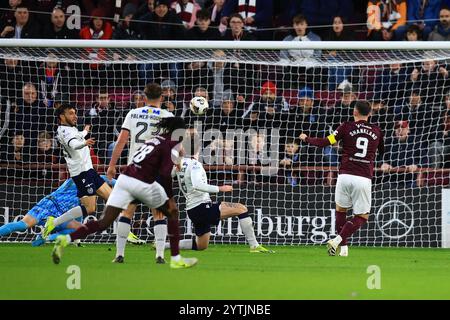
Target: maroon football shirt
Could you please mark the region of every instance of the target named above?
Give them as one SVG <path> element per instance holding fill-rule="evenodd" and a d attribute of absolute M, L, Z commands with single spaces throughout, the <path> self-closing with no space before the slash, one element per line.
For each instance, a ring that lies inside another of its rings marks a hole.
<path fill-rule="evenodd" d="M 162 185 L 169 197 L 173 196 L 171 171 L 172 171 L 174 164 L 172 150 L 174 150 L 175 154 L 178 154 L 179 142 L 170 140 L 170 135 L 168 136 L 157 136 L 145 142 L 133 156 L 132 164 L 128 165 L 123 174 L 137 179 L 150 184 L 157 181 Z"/>
<path fill-rule="evenodd" d="M 377 149 L 381 155 L 384 153 L 384 148 L 383 133 L 379 127 L 362 120 L 357 122 L 343 122 L 333 134 L 336 141 L 343 140 L 343 146 L 341 162 L 339 173 L 361 176 L 371 179 L 373 175 L 374 165 Z M 313 138 L 307 137 L 306 142 L 314 145 L 324 147 L 332 143 L 329 138 Z"/>

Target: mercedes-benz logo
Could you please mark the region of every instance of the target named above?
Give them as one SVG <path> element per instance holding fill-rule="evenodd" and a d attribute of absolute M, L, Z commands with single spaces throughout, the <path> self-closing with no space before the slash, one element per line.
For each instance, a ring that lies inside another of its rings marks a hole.
<path fill-rule="evenodd" d="M 379 229 L 382 233 L 385 236 L 392 239 L 398 239 L 403 237 L 407 235 L 412 229 L 414 225 L 414 217 L 412 209 L 405 203 L 399 200 L 390 200 L 382 205 L 379 209 L 376 215 L 376 222 Z"/>

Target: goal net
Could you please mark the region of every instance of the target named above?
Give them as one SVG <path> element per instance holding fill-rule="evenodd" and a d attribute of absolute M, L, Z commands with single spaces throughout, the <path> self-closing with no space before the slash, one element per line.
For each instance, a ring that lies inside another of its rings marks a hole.
<path fill-rule="evenodd" d="M 373 181 L 372 208 L 368 224 L 350 239 L 350 245 L 436 247 L 442 242 L 442 189 L 449 185 L 450 75 L 450 46 L 442 44 L 386 43 L 342 43 L 215 42 L 207 43 L 186 42 L 106 41 L 57 41 L 9 40 L 0 42 L 1 109 L 0 224 L 19 220 L 43 197 L 48 195 L 69 177 L 60 148 L 55 140 L 56 120 L 52 112 L 60 103 L 77 106 L 79 130 L 86 124 L 92 125 L 90 136 L 97 140 L 90 154 L 99 173 L 105 173 L 124 117 L 129 109 L 145 105 L 143 90 L 147 83 L 158 82 L 163 88 L 163 107 L 182 117 L 197 130 L 201 140 L 200 158 L 208 173 L 211 184 L 233 184 L 234 193 L 213 195 L 213 200 L 239 202 L 248 206 L 259 242 L 274 245 L 322 244 L 336 233 L 334 218 L 334 193 L 340 157 L 340 146 L 321 149 L 301 143 L 298 138 L 301 132 L 322 138 L 333 132 L 340 123 L 351 120 L 356 100 L 367 100 L 372 106 L 371 122 L 379 124 L 385 133 L 386 153 L 378 157 Z M 233 244 L 246 242 L 236 220 L 230 218 L 211 230 L 213 243 Z M 134 233 L 149 242 L 153 240 L 153 221 L 148 209 L 143 206 L 136 214 L 132 225 Z M 184 199 L 176 188 L 175 192 L 180 211 L 182 233 L 188 238 L 193 235 L 192 224 L 186 215 Z M 193 96 L 204 96 L 210 101 L 206 115 L 196 116 L 189 111 L 189 102 Z M 23 233 L 14 233 L 0 241 L 30 241 L 42 229 L 38 226 Z M 91 237 L 87 241 L 111 242 L 115 240 L 115 227 Z M 102 213 L 104 201 L 98 200 L 97 214 L 85 219 L 94 219 Z M 122 166 L 126 165 L 127 148 L 119 161 Z"/>

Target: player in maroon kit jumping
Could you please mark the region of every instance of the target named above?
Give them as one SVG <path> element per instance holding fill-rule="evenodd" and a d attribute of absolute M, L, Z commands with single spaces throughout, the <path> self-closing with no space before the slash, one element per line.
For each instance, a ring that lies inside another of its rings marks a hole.
<path fill-rule="evenodd" d="M 383 133 L 379 127 L 368 122 L 371 111 L 369 103 L 365 101 L 358 101 L 353 112 L 354 118 L 354 122 L 343 122 L 334 133 L 325 138 L 312 138 L 303 133 L 299 137 L 301 140 L 314 146 L 323 147 L 336 144 L 340 139 L 343 142 L 341 163 L 335 192 L 336 212 L 336 225 L 338 236 L 332 239 L 327 242 L 327 248 L 329 256 L 334 256 L 338 254 L 341 256 L 348 256 L 347 238 L 353 234 L 367 222 L 371 206 L 371 188 L 374 165 L 377 149 L 380 154 L 384 154 L 384 148 Z M 347 221 L 346 218 L 347 211 L 352 207 L 354 216 L 351 220 Z"/>
<path fill-rule="evenodd" d="M 122 210 L 126 209 L 130 203 L 137 200 L 152 209 L 156 208 L 168 217 L 168 229 L 171 252 L 171 268 L 187 268 L 193 266 L 197 263 L 197 258 L 182 258 L 179 253 L 179 232 L 178 209 L 169 203 L 168 193 L 172 193 L 172 180 L 171 173 L 174 165 L 178 164 L 182 157 L 179 137 L 185 135 L 172 135 L 177 130 L 185 129 L 185 124 L 182 118 L 171 117 L 162 118 L 157 126 L 162 134 L 145 142 L 133 156 L 133 161 L 119 177 L 106 205 L 102 218 L 97 221 L 90 221 L 80 227 L 70 235 L 58 237 L 52 252 L 53 262 L 59 264 L 63 249 L 69 243 L 75 240 L 85 238 L 90 234 L 103 231 L 112 225 Z M 161 184 L 156 181 L 157 176 Z"/>

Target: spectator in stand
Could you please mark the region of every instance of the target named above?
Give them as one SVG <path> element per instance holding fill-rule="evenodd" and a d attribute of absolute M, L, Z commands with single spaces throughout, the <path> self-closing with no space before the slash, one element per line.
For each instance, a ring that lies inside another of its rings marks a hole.
<path fill-rule="evenodd" d="M 222 105 L 224 92 L 226 90 L 227 86 L 232 84 L 232 82 L 237 81 L 232 78 L 239 76 L 234 71 L 236 69 L 226 68 L 228 66 L 225 61 L 217 61 L 213 62 L 208 62 L 207 67 L 208 68 L 209 90 L 208 91 L 212 92 L 212 105 L 215 107 L 219 107 Z M 226 58 L 225 52 L 221 50 L 214 51 L 214 58 L 220 60 Z M 228 74 L 224 74 L 228 71 Z"/>
<path fill-rule="evenodd" d="M 197 17 L 196 23 L 197 25 L 187 31 L 185 39 L 188 40 L 202 40 L 200 41 L 209 40 L 218 40 L 222 37 L 218 29 L 210 27 L 211 22 L 210 17 L 210 13 L 206 10 L 201 10 L 197 12 L 196 19 Z"/>
<path fill-rule="evenodd" d="M 201 7 L 197 4 L 195 0 L 177 0 L 172 3 L 171 8 L 174 10 L 182 22 L 185 28 L 189 30 L 189 29 L 193 28 L 197 19 L 197 12 L 201 10 Z"/>
<path fill-rule="evenodd" d="M 137 90 L 133 92 L 131 96 L 130 109 L 140 108 L 145 106 L 146 105 L 146 101 L 145 97 L 146 97 L 145 93 L 141 90 Z"/>
<path fill-rule="evenodd" d="M 1 4 L 0 6 L 6 9 L 4 10 L 0 10 L 0 31 L 5 30 L 3 29 L 7 26 L 13 26 L 15 21 L 15 16 L 14 18 L 15 12 L 17 7 L 22 4 L 22 0 L 9 0 L 7 6 L 6 3 L 2 6 Z"/>
<path fill-rule="evenodd" d="M 410 90 L 405 92 L 405 95 L 409 94 L 408 95 L 402 102 L 402 104 L 397 105 L 394 110 L 395 112 L 396 120 L 398 121 L 402 120 L 407 121 L 408 119 L 403 118 L 405 117 L 404 112 L 407 114 L 412 110 L 418 109 L 423 102 L 421 98 L 420 89 L 417 87 L 415 87 Z"/>
<path fill-rule="evenodd" d="M 97 8 L 92 11 L 91 15 L 92 17 L 89 24 L 80 30 L 80 39 L 89 40 L 107 40 L 112 39 L 113 29 L 111 23 L 104 19 L 105 14 L 103 9 Z"/>
<path fill-rule="evenodd" d="M 51 22 L 44 30 L 43 37 L 47 39 L 78 39 L 79 35 L 76 30 L 69 30 L 66 25 L 66 18 L 63 9 L 59 7 L 55 7 L 51 14 Z"/>
<path fill-rule="evenodd" d="M 91 108 L 86 112 L 84 120 L 85 120 L 85 125 L 91 125 L 91 137 L 96 139 L 96 153 L 99 157 L 102 163 L 108 163 L 109 161 L 107 156 L 108 150 L 114 142 L 119 132 L 119 127 L 123 121 L 123 111 L 115 108 L 115 104 L 111 102 L 107 88 L 101 88 L 96 99 Z"/>
<path fill-rule="evenodd" d="M 346 20 L 341 16 L 334 16 L 332 20 L 333 21 L 332 26 L 332 27 L 328 32 L 324 38 L 325 41 L 354 41 L 355 37 L 353 32 L 347 28 L 345 28 Z"/>
<path fill-rule="evenodd" d="M 226 32 L 223 38 L 223 40 L 243 41 L 250 41 L 257 40 L 255 36 L 252 34 L 244 30 L 244 19 L 240 14 L 236 13 L 237 14 L 232 14 L 229 18 L 229 27 L 230 27 Z"/>
<path fill-rule="evenodd" d="M 180 19 L 173 10 L 169 10 L 169 0 L 154 0 L 154 12 L 148 16 L 141 25 L 141 35 L 143 40 L 184 40 L 184 28 Z M 163 64 L 149 63 L 141 66 L 140 77 L 143 79 L 145 83 L 154 82 L 159 82 L 159 79 L 169 78 L 173 81 L 177 83 L 179 78 L 178 73 L 182 66 L 176 63 Z M 168 71 L 168 75 L 164 74 Z"/>
<path fill-rule="evenodd" d="M 414 137 L 410 133 L 409 125 L 407 121 L 399 121 L 395 123 L 395 130 L 393 136 L 388 136 L 385 141 L 385 150 L 382 163 L 380 167 L 383 173 L 391 173 L 383 178 L 383 183 L 395 183 L 404 184 L 410 187 L 414 186 L 415 179 L 416 179 L 415 175 L 421 165 L 420 151 L 414 141 Z M 400 169 L 403 171 L 397 172 L 392 170 L 395 169 Z"/>
<path fill-rule="evenodd" d="M 183 102 L 177 99 L 177 86 L 172 80 L 166 80 L 161 83 L 162 96 L 163 100 L 161 106 L 162 109 L 166 109 L 171 112 L 176 116 L 180 116 L 184 115 L 187 109 Z"/>
<path fill-rule="evenodd" d="M 423 40 L 422 33 L 419 26 L 417 25 L 409 25 L 406 31 L 405 41 L 421 41 Z"/>
<path fill-rule="evenodd" d="M 387 66 L 383 67 L 382 71 L 377 77 L 375 81 L 375 92 L 374 99 L 380 101 L 384 101 L 389 107 L 393 107 L 402 103 L 405 96 L 405 89 L 407 88 L 409 79 L 408 68 L 404 64 L 398 63 L 394 63 Z"/>
<path fill-rule="evenodd" d="M 37 145 L 32 156 L 32 162 L 39 163 L 56 163 L 57 161 L 54 148 L 53 147 L 53 143 L 54 143 L 52 135 L 48 131 L 43 131 L 38 134 Z"/>
<path fill-rule="evenodd" d="M 434 167 L 440 167 L 442 164 L 442 160 L 440 156 L 442 153 L 443 132 L 444 132 L 443 124 L 440 120 L 442 116 L 442 111 L 434 109 L 432 104 L 424 103 L 421 97 L 423 93 L 419 90 L 415 88 L 411 93 L 410 103 L 403 106 L 400 113 L 396 115 L 396 120 L 408 121 L 411 131 L 411 133 L 415 139 L 414 142 L 420 150 L 420 159 L 427 159 L 427 165 Z"/>
<path fill-rule="evenodd" d="M 442 0 L 408 0 L 407 7 L 407 14 L 408 24 L 412 25 L 417 24 L 420 30 L 423 35 L 423 39 L 427 39 L 430 33 L 438 23 L 439 16 L 439 12 L 441 7 Z"/>
<path fill-rule="evenodd" d="M 1 162 L 7 164 L 7 168 L 1 170 L 4 179 L 26 178 L 30 178 L 30 170 L 22 168 L 19 166 L 29 162 L 29 158 L 30 154 L 29 149 L 29 145 L 25 137 L 22 132 L 16 132 L 9 140 L 3 149 L 1 153 Z"/>
<path fill-rule="evenodd" d="M 3 38 L 14 38 L 18 39 L 35 38 L 41 38 L 40 26 L 34 23 L 32 18 L 29 12 L 28 6 L 23 4 L 19 4 L 16 8 L 14 13 L 15 21 L 13 24 L 4 26 L 3 32 L 1 30 L 0 37 Z"/>
<path fill-rule="evenodd" d="M 420 68 L 415 68 L 412 72 L 410 78 L 411 83 L 416 87 L 420 87 L 422 94 L 426 99 L 425 102 L 430 103 L 434 105 L 439 104 L 442 102 L 447 89 L 449 86 L 449 73 L 445 66 L 446 65 L 439 65 L 436 60 L 431 59 L 423 61 Z"/>
<path fill-rule="evenodd" d="M 224 5 L 221 22 L 222 24 L 226 24 L 228 20 L 231 20 L 232 14 L 237 13 L 243 18 L 243 21 L 247 30 L 255 31 L 255 36 L 261 40 L 272 40 L 272 32 L 267 30 L 261 30 L 261 29 L 272 28 L 273 7 L 273 0 L 227 0 Z"/>
<path fill-rule="evenodd" d="M 210 13 L 211 25 L 214 27 L 218 27 L 219 32 L 223 35 L 225 32 L 227 28 L 228 23 L 227 21 L 224 25 L 221 20 L 223 8 L 224 6 L 225 0 L 214 0 L 212 5 L 207 9 Z"/>
<path fill-rule="evenodd" d="M 331 126 L 331 132 L 337 129 L 341 123 L 353 120 L 353 112 L 355 105 L 357 101 L 357 95 L 353 91 L 353 87 L 350 83 L 346 82 L 341 84 L 338 88 L 341 93 L 341 97 L 332 108 L 328 109 L 327 114 L 327 119 L 326 123 Z"/>
<path fill-rule="evenodd" d="M 328 109 L 326 113 L 326 135 L 330 134 L 339 127 L 340 124 L 347 121 L 353 121 L 353 112 L 357 99 L 357 95 L 353 91 L 353 86 L 349 82 L 345 81 L 338 88 L 341 93 L 341 97 L 332 108 Z M 324 158 L 327 163 L 331 165 L 338 165 L 338 148 L 335 144 L 327 147 L 323 149 L 324 154 Z"/>
<path fill-rule="evenodd" d="M 49 19 L 49 17 L 56 6 L 62 6 L 67 1 L 55 0 L 43 0 L 25 1 L 23 2 L 28 2 L 29 6 L 29 10 L 34 13 L 34 18 L 36 23 L 37 23 L 41 26 L 47 26 Z"/>
<path fill-rule="evenodd" d="M 429 35 L 428 40 L 431 41 L 449 41 L 450 39 L 450 7 L 446 6 L 443 6 L 439 13 L 439 24 L 436 25 L 433 30 Z"/>
<path fill-rule="evenodd" d="M 314 91 L 308 87 L 303 87 L 298 92 L 298 99 L 297 106 L 290 107 L 289 116 L 286 126 L 287 133 L 283 135 L 286 136 L 296 138 L 303 132 L 308 132 L 309 135 L 314 136 L 324 136 L 325 134 L 326 114 L 319 101 L 315 100 L 314 95 Z"/>
<path fill-rule="evenodd" d="M 393 9 L 389 12 L 388 10 L 389 17 L 389 21 L 393 25 L 388 29 L 392 32 L 394 32 L 394 38 L 397 40 L 402 40 L 404 36 L 404 28 L 406 27 L 407 15 L 407 0 L 391 0 L 392 2 L 390 8 Z"/>
<path fill-rule="evenodd" d="M 127 3 L 123 9 L 122 15 L 122 19 L 116 27 L 112 35 L 112 39 L 117 40 L 137 40 L 141 38 L 141 35 L 135 22 L 133 22 L 134 16 L 136 14 L 137 10 L 136 6 L 132 3 Z"/>
<path fill-rule="evenodd" d="M 69 92 L 70 81 L 69 72 L 69 66 L 61 67 L 56 55 L 53 53 L 49 53 L 46 61 L 41 64 L 38 70 L 39 76 L 39 80 L 40 92 L 43 104 L 49 108 L 53 108 L 53 103 L 57 94 L 60 93 L 64 93 L 65 94 Z"/>
<path fill-rule="evenodd" d="M 262 86 L 260 99 L 255 103 L 256 109 L 266 111 L 272 113 L 284 111 L 289 111 L 289 106 L 284 97 L 279 95 L 278 94 L 278 88 L 274 83 L 270 81 L 266 81 Z"/>
<path fill-rule="evenodd" d="M 321 41 L 321 39 L 318 35 L 311 31 L 307 31 L 308 23 L 306 17 L 302 15 L 298 15 L 293 18 L 293 25 L 294 33 L 284 38 L 283 41 Z M 284 50 L 280 52 L 283 59 L 288 59 L 292 61 L 300 60 L 313 57 L 315 55 L 320 55 L 320 51 L 310 50 Z"/>
<path fill-rule="evenodd" d="M 194 97 L 204 97 L 209 103 L 209 94 L 207 89 L 203 87 L 197 87 L 194 92 Z"/>
<path fill-rule="evenodd" d="M 279 165 L 281 169 L 281 175 L 285 177 L 285 183 L 295 186 L 300 184 L 299 178 L 300 172 L 292 169 L 300 168 L 301 162 L 301 156 L 299 152 L 299 142 L 295 139 L 288 139 L 285 145 L 284 152 L 282 160 L 280 160 Z"/>
<path fill-rule="evenodd" d="M 274 83 L 270 81 L 266 81 L 261 88 L 260 94 L 252 104 L 248 108 L 245 113 L 244 117 L 249 118 L 252 124 L 252 127 L 256 129 L 264 128 L 268 129 L 275 128 L 281 128 L 284 124 L 282 120 L 282 111 L 286 112 L 289 110 L 289 106 L 284 97 L 278 95 L 278 89 Z"/>
<path fill-rule="evenodd" d="M 297 106 L 290 109 L 285 129 L 287 133 L 283 136 L 298 138 L 302 132 L 307 133 L 312 136 L 326 136 L 329 134 L 326 125 L 326 114 L 325 110 L 321 105 L 319 101 L 314 98 L 314 91 L 309 87 L 302 87 L 298 93 L 298 101 Z M 322 152 L 334 161 L 328 160 L 331 164 L 337 163 L 337 152 L 330 156 L 331 149 L 324 149 L 324 151 L 319 151 L 314 147 L 310 145 L 307 145 L 301 148 L 305 149 L 305 153 L 311 155 L 310 161 L 314 161 L 317 163 L 321 163 L 324 161 Z"/>
<path fill-rule="evenodd" d="M 211 107 L 220 107 L 222 103 L 221 96 L 224 90 L 231 89 L 237 96 L 237 104 L 244 104 L 251 99 L 252 92 L 254 87 L 255 77 L 254 66 L 247 66 L 243 64 L 240 65 L 236 62 L 226 62 L 227 58 L 225 52 L 221 50 L 214 50 L 211 61 L 196 61 L 186 64 L 183 70 L 183 76 L 184 86 L 186 90 L 191 90 L 196 87 L 201 86 L 205 87 L 211 95 Z"/>
<path fill-rule="evenodd" d="M 144 40 L 184 40 L 184 28 L 181 20 L 176 13 L 169 9 L 169 0 L 154 0 L 154 10 L 144 22 L 150 22 L 141 24 L 141 35 Z"/>
<path fill-rule="evenodd" d="M 368 39 L 378 41 L 383 40 L 388 41 L 394 38 L 398 40 L 402 40 L 404 36 L 404 27 L 406 23 L 407 15 L 407 7 L 406 0 L 391 0 L 392 2 L 388 4 L 386 0 L 373 0 L 368 2 L 367 15 L 368 35 Z"/>
<path fill-rule="evenodd" d="M 10 141 L 10 145 L 8 146 L 7 157 L 8 162 L 15 164 L 21 164 L 29 162 L 30 158 L 28 157 L 30 156 L 29 147 L 26 143 L 27 142 L 25 136 L 19 131 L 12 137 Z"/>
<path fill-rule="evenodd" d="M 2 64 L 0 66 L 0 92 L 2 101 L 10 99 L 11 103 L 16 102 L 22 95 L 22 89 L 23 83 L 34 82 L 38 81 L 35 77 L 36 71 L 35 63 L 33 62 L 23 60 L 19 60 L 14 57 L 5 57 Z"/>
<path fill-rule="evenodd" d="M 22 90 L 22 98 L 17 101 L 17 106 L 12 114 L 11 120 L 11 127 L 17 131 L 22 132 L 25 137 L 30 143 L 32 145 L 36 144 L 35 140 L 39 131 L 53 131 L 53 121 L 54 117 L 52 109 L 47 107 L 38 100 L 39 95 L 35 85 L 31 83 L 24 83 Z"/>
<path fill-rule="evenodd" d="M 242 122 L 243 110 L 236 107 L 236 101 L 233 94 L 232 90 L 226 90 L 224 93 L 221 107 L 213 110 L 212 116 L 207 121 L 206 125 L 208 129 L 211 127 L 220 130 L 224 135 L 227 129 L 234 130 L 242 128 Z"/>
<path fill-rule="evenodd" d="M 384 101 L 380 100 L 372 100 L 371 105 L 372 109 L 370 119 L 370 123 L 373 123 L 379 126 L 383 131 L 385 136 L 389 136 L 392 131 L 394 122 L 394 115 L 392 109 L 394 108 L 389 107 Z"/>
<path fill-rule="evenodd" d="M 137 11 L 134 18 L 137 20 L 149 20 L 151 15 L 154 11 L 154 1 L 156 0 L 148 0 L 143 3 L 142 3 L 137 10 Z M 141 30 L 143 26 L 139 23 L 139 30 Z"/>

